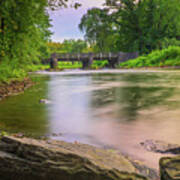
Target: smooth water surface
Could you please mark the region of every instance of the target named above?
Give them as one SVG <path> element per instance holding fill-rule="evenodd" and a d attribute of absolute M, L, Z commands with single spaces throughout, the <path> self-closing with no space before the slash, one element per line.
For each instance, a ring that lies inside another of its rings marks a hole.
<path fill-rule="evenodd" d="M 0 102 L 0 128 L 12 132 L 23 132 L 30 135 L 41 136 L 49 134 L 51 138 L 73 142 L 76 141 L 104 147 L 116 148 L 123 152 L 143 161 L 153 167 L 158 167 L 158 158 L 162 155 L 153 153 L 147 152 L 140 146 L 140 142 L 148 139 L 163 140 L 170 143 L 176 143 L 180 144 L 180 72 L 151 72 L 119 71 L 113 74 L 112 72 L 91 73 L 77 72 L 70 73 L 49 73 L 45 75 L 37 75 L 36 80 L 37 84 L 23 93 L 17 96 L 10 97 Z M 39 99 L 48 99 L 48 104 L 43 104 L 39 103 Z"/>

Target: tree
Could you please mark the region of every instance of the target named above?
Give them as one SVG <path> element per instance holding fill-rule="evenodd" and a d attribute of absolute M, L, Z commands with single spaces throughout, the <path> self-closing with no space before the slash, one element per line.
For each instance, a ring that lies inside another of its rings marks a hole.
<path fill-rule="evenodd" d="M 38 50 L 44 45 L 50 35 L 48 28 L 50 27 L 49 21 L 49 17 L 46 11 L 47 3 L 43 0 L 31 0 L 33 1 L 25 0 L 8 0 L 2 2 L 0 7 L 1 21 L 0 38 L 1 60 L 5 58 L 11 60 L 11 61 L 17 59 L 20 63 L 24 62 L 28 62 L 28 60 L 36 59 L 40 55 Z"/>
<path fill-rule="evenodd" d="M 50 21 L 48 11 L 48 7 L 52 10 L 62 7 L 67 7 L 69 0 L 0 0 L 0 75 L 6 75 L 7 78 L 13 78 L 18 77 L 25 76 L 27 71 L 27 66 L 39 61 L 41 59 L 48 56 L 48 52 L 47 43 L 49 40 L 51 33 L 49 30 L 50 25 Z M 76 8 L 81 4 L 75 3 L 71 3 L 69 4 Z M 0 76 L 0 81 L 2 80 L 1 77 L 3 76 Z"/>
<path fill-rule="evenodd" d="M 180 8 L 180 0 L 138 0 L 140 1 L 132 0 L 107 0 L 106 5 L 112 10 L 117 10 L 111 16 L 118 17 L 116 23 L 119 24 L 119 30 L 120 38 L 118 43 L 119 47 L 121 45 L 123 50 L 130 51 L 134 50 L 135 51 L 139 51 L 141 54 L 150 52 L 154 49 L 161 48 L 162 46 L 162 42 L 164 38 L 173 38 L 179 35 L 179 22 L 180 14 L 179 16 Z"/>
<path fill-rule="evenodd" d="M 117 34 L 115 33 L 114 32 L 113 27 L 113 23 L 110 23 L 111 19 L 112 18 L 108 15 L 108 11 L 109 10 L 105 9 L 94 8 L 89 10 L 88 11 L 81 19 L 81 24 L 80 22 L 79 27 L 82 32 L 85 32 L 85 38 L 91 45 L 95 45 L 94 47 L 94 51 L 98 51 L 105 52 L 112 51 L 117 48 L 114 47 L 115 44 L 114 41 L 116 40 L 115 38 Z"/>
<path fill-rule="evenodd" d="M 159 49 L 163 48 L 164 41 L 171 40 L 180 36 L 180 1 L 178 0 L 116 0 L 106 0 L 106 7 L 103 9 L 97 9 L 97 8 L 89 10 L 82 18 L 81 23 L 79 26 L 81 30 L 85 32 L 85 37 L 90 41 L 94 41 L 100 51 L 104 51 L 105 49 L 111 51 L 121 51 L 130 52 L 137 51 L 141 54 L 148 53 L 155 49 Z"/>

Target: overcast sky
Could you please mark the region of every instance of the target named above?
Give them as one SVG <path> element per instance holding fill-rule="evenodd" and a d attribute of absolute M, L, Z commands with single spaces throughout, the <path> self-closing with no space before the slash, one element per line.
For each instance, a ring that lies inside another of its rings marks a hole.
<path fill-rule="evenodd" d="M 52 35 L 52 40 L 55 41 L 62 41 L 65 39 L 74 39 L 83 38 L 83 34 L 79 31 L 78 26 L 78 25 L 80 22 L 81 17 L 86 13 L 88 9 L 95 7 L 101 7 L 105 0 L 79 0 L 80 3 L 81 1 L 82 6 L 77 10 L 69 8 L 50 13 L 50 16 L 52 20 L 51 24 L 54 26 L 51 28 L 54 33 L 53 37 Z"/>

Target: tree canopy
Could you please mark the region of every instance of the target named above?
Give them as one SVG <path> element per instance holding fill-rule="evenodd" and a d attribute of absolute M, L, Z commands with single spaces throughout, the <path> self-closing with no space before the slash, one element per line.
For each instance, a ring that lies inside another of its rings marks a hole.
<path fill-rule="evenodd" d="M 155 49 L 159 49 L 163 48 L 164 41 L 173 42 L 180 36 L 180 20 L 179 22 L 180 14 L 180 1 L 178 0 L 116 0 L 106 0 L 106 6 L 102 9 L 95 8 L 91 9 L 82 17 L 81 22 L 79 26 L 81 30 L 85 32 L 85 36 L 89 41 L 93 39 L 99 49 L 103 51 L 112 51 L 112 49 L 115 51 L 127 51 L 125 52 L 139 51 L 140 54 L 147 53 Z M 112 41 L 109 45 L 109 40 Z M 110 47 L 108 50 L 107 46 Z"/>
<path fill-rule="evenodd" d="M 27 71 L 25 67 L 33 63 L 37 63 L 39 60 L 48 56 L 48 51 L 47 42 L 49 41 L 51 33 L 49 29 L 50 25 L 49 10 L 55 10 L 58 8 L 70 6 L 77 8 L 80 4 L 72 0 L 11 0 L 0 0 L 0 70 L 1 78 L 3 74 L 9 78 L 24 77 Z"/>

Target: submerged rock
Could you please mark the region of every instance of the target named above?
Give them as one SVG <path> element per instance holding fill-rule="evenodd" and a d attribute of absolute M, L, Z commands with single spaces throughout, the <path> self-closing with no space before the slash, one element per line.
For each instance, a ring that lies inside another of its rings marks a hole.
<path fill-rule="evenodd" d="M 93 147 L 88 145 L 67 143 L 66 142 L 50 140 L 46 141 L 41 140 L 37 140 L 26 138 L 18 138 L 5 136 L 0 141 L 0 175 L 1 179 L 6 180 L 15 180 L 13 179 L 22 180 L 88 180 L 146 180 L 146 178 L 142 176 L 137 174 L 137 169 L 132 165 L 128 159 L 118 153 Z"/>
<path fill-rule="evenodd" d="M 44 104 L 50 104 L 52 102 L 49 100 L 45 99 L 41 99 L 40 98 L 39 103 Z"/>
<path fill-rule="evenodd" d="M 145 141 L 140 143 L 144 148 L 145 149 L 148 151 L 152 151 L 153 152 L 165 154 L 165 153 L 169 154 L 167 153 L 172 154 L 180 154 L 180 145 L 167 143 L 167 142 L 156 140 L 147 140 Z"/>
<path fill-rule="evenodd" d="M 160 163 L 160 172 L 161 180 L 180 180 L 180 156 L 175 156 L 177 157 L 165 157 L 161 158 Z"/>

